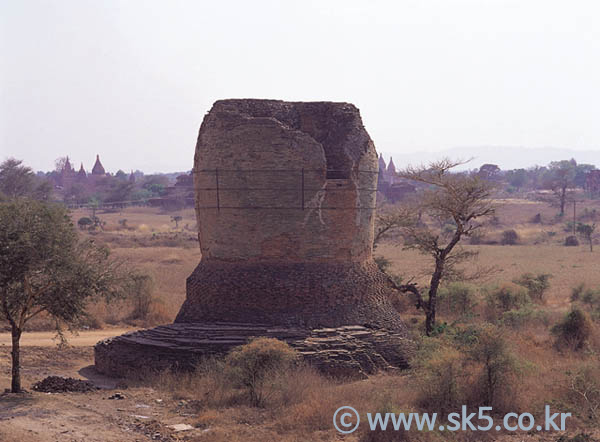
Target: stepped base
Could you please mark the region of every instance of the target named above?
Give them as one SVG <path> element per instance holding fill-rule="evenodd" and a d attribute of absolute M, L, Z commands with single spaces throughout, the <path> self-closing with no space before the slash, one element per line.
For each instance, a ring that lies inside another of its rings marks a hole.
<path fill-rule="evenodd" d="M 375 329 L 357 325 L 342 326 L 335 328 L 308 329 L 268 326 L 240 323 L 176 323 L 134 332 L 101 341 L 95 345 L 95 364 L 99 372 L 113 376 L 126 377 L 147 369 L 159 370 L 173 368 L 192 369 L 203 357 L 224 354 L 232 348 L 247 343 L 250 337 L 268 337 L 284 340 L 295 349 L 310 363 L 326 374 L 334 376 L 363 377 L 380 371 L 406 368 L 414 344 L 400 333 L 384 329 Z"/>

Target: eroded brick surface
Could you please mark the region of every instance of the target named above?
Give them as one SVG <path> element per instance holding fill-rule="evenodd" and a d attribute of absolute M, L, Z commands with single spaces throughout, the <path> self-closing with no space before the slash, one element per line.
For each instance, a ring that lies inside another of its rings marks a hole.
<path fill-rule="evenodd" d="M 173 325 L 113 339 L 96 345 L 96 366 L 105 373 L 123 374 L 127 367 L 175 365 L 187 366 L 201 354 L 226 352 L 231 346 L 246 342 L 249 336 L 271 336 L 287 340 L 318 366 L 332 373 L 354 372 L 364 374 L 383 368 L 405 366 L 410 346 L 401 320 L 388 301 L 394 290 L 388 278 L 372 261 L 372 248 L 377 182 L 378 160 L 374 145 L 364 127 L 358 109 L 351 104 L 323 102 L 308 103 L 267 100 L 223 100 L 215 103 L 201 125 L 195 154 L 194 175 L 197 217 L 202 260 L 187 281 L 186 299 Z M 243 324 L 247 331 L 238 335 L 236 324 Z M 354 334 L 343 327 L 359 327 Z M 197 332 L 211 326 L 212 333 Z M 328 329 L 332 330 L 329 337 L 320 336 Z"/>

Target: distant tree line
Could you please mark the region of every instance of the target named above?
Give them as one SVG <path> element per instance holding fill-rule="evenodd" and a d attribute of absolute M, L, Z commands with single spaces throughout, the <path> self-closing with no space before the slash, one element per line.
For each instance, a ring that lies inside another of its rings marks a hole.
<path fill-rule="evenodd" d="M 145 175 L 140 171 L 135 171 L 134 178 L 122 170 L 117 171 L 114 175 L 108 174 L 95 178 L 92 183 L 73 180 L 65 184 L 61 183 L 61 172 L 66 160 L 60 157 L 56 162 L 55 170 L 48 172 L 34 172 L 20 160 L 12 158 L 8 158 L 0 164 L 0 200 L 22 197 L 26 197 L 41 201 L 55 201 L 73 205 L 105 204 L 135 201 L 145 204 L 154 199 L 170 197 L 176 199 L 180 195 L 182 200 L 185 194 L 191 192 L 191 185 L 181 185 L 174 194 L 169 192 L 179 174 L 159 174 Z"/>

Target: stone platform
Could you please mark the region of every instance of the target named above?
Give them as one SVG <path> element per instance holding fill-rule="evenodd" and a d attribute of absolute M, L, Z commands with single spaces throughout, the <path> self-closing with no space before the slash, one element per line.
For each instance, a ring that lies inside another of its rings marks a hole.
<path fill-rule="evenodd" d="M 407 355 L 411 353 L 413 343 L 402 334 L 384 329 L 373 329 L 358 325 L 353 325 L 331 328 L 309 329 L 268 326 L 240 323 L 177 323 L 130 333 L 100 341 L 95 347 L 95 362 L 97 370 L 108 375 L 126 377 L 147 369 L 158 370 L 171 368 L 187 370 L 192 369 L 204 357 L 224 354 L 233 347 L 247 343 L 250 338 L 261 336 L 284 340 L 298 351 L 306 361 L 328 375 L 339 377 L 363 377 L 380 371 L 395 370 L 408 367 Z"/>

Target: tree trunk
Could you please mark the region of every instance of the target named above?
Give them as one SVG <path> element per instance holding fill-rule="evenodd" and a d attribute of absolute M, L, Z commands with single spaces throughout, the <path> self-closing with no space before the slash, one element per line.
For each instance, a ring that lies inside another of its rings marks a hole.
<path fill-rule="evenodd" d="M 11 330 L 12 340 L 12 379 L 11 390 L 13 393 L 17 393 L 21 392 L 20 364 L 20 338 L 22 332 L 17 326 L 13 325 Z"/>
<path fill-rule="evenodd" d="M 560 216 L 562 216 L 565 214 L 566 194 L 566 187 L 564 187 L 561 189 L 560 200 Z"/>
<path fill-rule="evenodd" d="M 442 275 L 444 263 L 442 259 L 436 259 L 436 263 L 434 272 L 431 280 L 429 292 L 428 307 L 426 310 L 426 335 L 430 336 L 433 331 L 433 327 L 435 326 L 436 312 L 436 307 L 437 293 L 440 283 Z"/>

